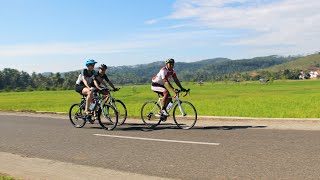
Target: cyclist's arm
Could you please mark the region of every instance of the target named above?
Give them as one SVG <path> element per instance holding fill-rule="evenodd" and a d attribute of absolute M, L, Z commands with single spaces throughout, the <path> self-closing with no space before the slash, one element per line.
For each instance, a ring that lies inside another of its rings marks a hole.
<path fill-rule="evenodd" d="M 94 84 L 96 88 L 100 90 L 100 91 L 103 90 L 99 85 L 97 82 L 97 80 L 101 83 L 105 85 L 105 84 L 102 79 L 98 76 L 94 79 Z"/>
<path fill-rule="evenodd" d="M 167 78 L 164 78 L 163 81 L 164 81 L 166 86 L 169 87 L 173 92 L 175 90 Z"/>
<path fill-rule="evenodd" d="M 114 89 L 116 89 L 114 85 L 113 84 L 106 75 L 104 75 L 104 79 L 107 83 L 108 82 L 109 85 Z"/>
<path fill-rule="evenodd" d="M 112 82 L 110 81 L 108 81 L 108 84 L 114 89 L 116 89 Z"/>
<path fill-rule="evenodd" d="M 175 82 L 180 89 L 184 89 L 181 84 L 179 80 L 178 79 L 176 74 L 173 74 L 172 77 Z"/>
<path fill-rule="evenodd" d="M 102 83 L 105 88 L 107 88 L 107 84 L 106 84 L 101 76 L 99 76 L 98 79 L 100 83 Z"/>
<path fill-rule="evenodd" d="M 84 68 L 81 72 L 82 77 L 82 81 L 86 88 L 87 87 L 89 90 L 91 86 L 90 85 L 87 81 L 85 77 L 86 77 L 87 73 L 87 70 L 85 69 Z"/>
<path fill-rule="evenodd" d="M 82 76 L 82 80 L 85 86 L 90 89 L 90 87 L 87 81 L 84 76 Z"/>

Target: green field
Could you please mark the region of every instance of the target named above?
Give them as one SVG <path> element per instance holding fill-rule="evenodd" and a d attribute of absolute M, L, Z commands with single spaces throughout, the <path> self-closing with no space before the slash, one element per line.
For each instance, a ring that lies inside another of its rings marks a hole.
<path fill-rule="evenodd" d="M 307 81 L 277 81 L 267 84 L 261 84 L 257 82 L 229 83 L 206 83 L 202 86 L 191 83 L 183 83 L 184 86 L 191 89 L 191 95 L 180 99 L 192 102 L 196 108 L 199 116 L 230 116 L 253 117 L 266 117 L 289 118 L 320 118 L 320 111 L 318 108 L 320 104 L 320 81 L 316 80 L 309 80 Z M 62 112 L 67 113 L 71 104 L 75 103 L 80 101 L 80 96 L 74 91 L 38 91 L 36 92 L 4 92 L 0 93 L 0 110 L 19 111 L 39 111 Z M 150 90 L 150 85 L 137 85 L 135 86 L 123 86 L 120 91 L 114 94 L 116 98 L 120 99 L 126 104 L 129 117 L 138 117 L 142 104 L 146 101 L 152 99 L 157 100 L 157 95 Z"/>

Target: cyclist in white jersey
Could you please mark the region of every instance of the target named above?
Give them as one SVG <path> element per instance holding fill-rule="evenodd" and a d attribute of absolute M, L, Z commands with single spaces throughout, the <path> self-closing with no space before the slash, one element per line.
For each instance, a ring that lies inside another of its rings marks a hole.
<path fill-rule="evenodd" d="M 88 114 L 90 113 L 89 108 L 89 106 L 93 99 L 93 91 L 92 85 L 94 77 L 95 76 L 97 72 L 94 69 L 95 64 L 98 62 L 94 61 L 96 60 L 90 59 L 86 61 L 85 64 L 87 68 L 82 70 L 76 82 L 76 86 L 75 90 L 82 95 L 84 95 L 86 96 L 86 100 L 85 113 Z"/>
<path fill-rule="evenodd" d="M 185 90 L 182 86 L 180 82 L 177 77 L 176 73 L 174 69 L 174 63 L 175 63 L 174 59 L 168 59 L 165 61 L 166 65 L 165 67 L 161 68 L 160 72 L 154 77 L 152 79 L 152 84 L 151 89 L 155 92 L 163 96 L 162 103 L 161 112 L 159 112 L 163 115 L 168 116 L 168 114 L 166 110 L 167 105 L 172 101 L 172 98 L 169 92 L 165 86 L 165 85 L 173 91 L 175 92 L 176 91 L 169 81 L 169 78 L 172 77 L 177 86 L 182 90 Z"/>

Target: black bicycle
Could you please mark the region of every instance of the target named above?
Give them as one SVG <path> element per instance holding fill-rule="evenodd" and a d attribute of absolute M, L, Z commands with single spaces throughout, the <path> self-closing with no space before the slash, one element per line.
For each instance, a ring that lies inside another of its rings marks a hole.
<path fill-rule="evenodd" d="M 72 125 L 77 128 L 81 128 L 87 123 L 90 118 L 87 117 L 91 115 L 91 118 L 96 118 L 101 126 L 102 127 L 107 130 L 113 130 L 117 125 L 118 121 L 118 117 L 117 110 L 112 106 L 106 103 L 105 102 L 102 97 L 101 92 L 96 92 L 95 91 L 94 96 L 92 103 L 90 103 L 90 109 L 92 113 L 88 115 L 86 114 L 85 113 L 86 97 L 82 95 L 81 101 L 80 103 L 76 103 L 71 106 L 69 112 L 69 118 Z"/>
<path fill-rule="evenodd" d="M 110 105 L 114 107 L 116 110 L 118 114 L 118 125 L 120 125 L 124 124 L 127 118 L 127 110 L 125 104 L 120 100 L 116 99 L 111 95 L 112 91 L 113 93 L 121 89 L 119 87 L 118 89 L 110 90 L 108 89 L 109 92 L 108 95 L 102 97 L 105 98 L 105 103 Z"/>

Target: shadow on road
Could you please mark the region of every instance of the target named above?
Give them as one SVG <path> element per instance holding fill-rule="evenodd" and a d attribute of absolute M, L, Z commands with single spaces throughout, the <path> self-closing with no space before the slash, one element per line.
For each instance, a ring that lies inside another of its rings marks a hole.
<path fill-rule="evenodd" d="M 250 129 L 261 128 L 265 128 L 268 126 L 205 126 L 203 127 L 195 127 L 192 129 L 199 130 L 209 130 L 213 129 L 218 130 L 229 130 L 244 129 Z"/>
<path fill-rule="evenodd" d="M 143 124 L 130 123 L 119 126 L 114 130 L 121 131 L 144 131 L 149 132 L 147 131 L 161 130 L 176 129 L 180 129 L 173 123 L 163 123 L 157 126 L 147 126 Z M 189 130 L 228 130 L 247 129 L 258 129 L 265 128 L 268 126 L 196 126 Z"/>

